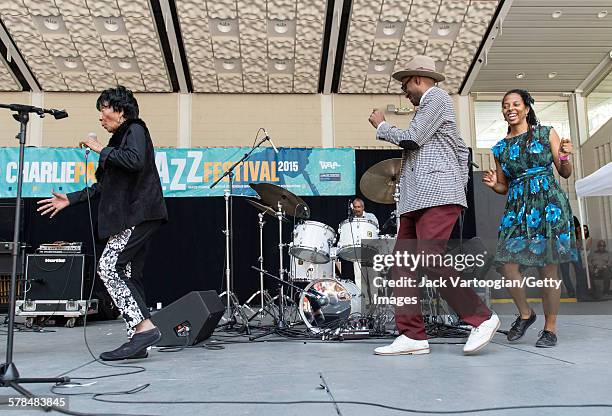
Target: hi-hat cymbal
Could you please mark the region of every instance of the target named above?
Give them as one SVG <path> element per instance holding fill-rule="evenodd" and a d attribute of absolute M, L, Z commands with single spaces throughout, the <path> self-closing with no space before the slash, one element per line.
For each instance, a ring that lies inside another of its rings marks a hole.
<path fill-rule="evenodd" d="M 380 162 L 371 167 L 365 172 L 360 181 L 360 190 L 366 198 L 375 202 L 383 204 L 391 204 L 395 203 L 394 196 L 396 189 L 396 185 L 400 179 L 401 162 L 402 158 L 392 158 Z"/>
<path fill-rule="evenodd" d="M 274 210 L 270 207 L 259 202 L 255 200 L 246 198 L 246 201 L 264 213 L 274 217 L 276 218 L 277 214 L 275 210 Z M 289 218 L 288 220 L 283 214 L 281 220 L 285 222 L 289 222 Z"/>
<path fill-rule="evenodd" d="M 249 186 L 256 191 L 264 203 L 275 210 L 280 202 L 284 212 L 288 215 L 298 218 L 307 219 L 310 217 L 310 210 L 306 203 L 299 197 L 287 190 L 279 186 L 268 183 L 257 183 L 259 184 L 250 183 Z"/>

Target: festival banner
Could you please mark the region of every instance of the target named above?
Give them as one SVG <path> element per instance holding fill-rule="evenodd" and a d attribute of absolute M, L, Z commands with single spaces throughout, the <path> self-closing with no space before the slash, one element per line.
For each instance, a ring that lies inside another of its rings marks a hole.
<path fill-rule="evenodd" d="M 356 189 L 355 166 L 355 154 L 353 149 L 289 148 L 280 148 L 278 155 L 272 148 L 262 148 L 254 151 L 247 161 L 241 163 L 234 169 L 233 186 L 233 195 L 255 196 L 255 192 L 250 188 L 249 183 L 271 183 L 282 187 L 299 196 L 353 195 Z M 189 197 L 222 196 L 229 185 L 227 176 L 211 190 L 210 187 L 227 169 L 249 152 L 250 148 L 195 148 L 191 149 L 155 148 L 156 163 L 165 197 Z M 52 191 L 67 193 L 79 190 L 95 182 L 95 173 L 98 163 L 98 155 L 90 151 L 87 160 L 83 149 L 73 148 L 32 148 L 25 148 L 25 160 L 23 168 L 23 197 L 48 197 Z M 18 147 L 1 147 L 0 152 L 0 198 L 16 197 L 18 173 Z"/>

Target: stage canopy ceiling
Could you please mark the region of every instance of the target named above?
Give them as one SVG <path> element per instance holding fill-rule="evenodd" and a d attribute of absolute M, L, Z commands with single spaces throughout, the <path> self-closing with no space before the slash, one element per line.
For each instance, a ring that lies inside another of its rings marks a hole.
<path fill-rule="evenodd" d="M 434 57 L 449 79 L 442 85 L 452 92 L 457 92 L 499 5 L 496 0 L 158 0 L 0 0 L 0 51 L 3 57 L 0 67 L 0 91 L 34 90 L 87 92 L 99 90 L 119 82 L 138 92 L 312 93 L 325 92 L 356 93 L 400 93 L 398 84 L 391 81 L 390 75 L 417 54 L 425 53 Z"/>

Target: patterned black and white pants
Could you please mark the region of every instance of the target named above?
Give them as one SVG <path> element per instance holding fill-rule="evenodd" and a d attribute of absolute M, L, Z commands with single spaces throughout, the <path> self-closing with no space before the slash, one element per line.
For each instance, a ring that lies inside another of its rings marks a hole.
<path fill-rule="evenodd" d="M 151 237 L 160 225 L 161 221 L 149 221 L 130 228 L 110 237 L 100 259 L 98 267 L 98 273 L 113 301 L 122 314 L 126 324 L 128 337 L 131 338 L 135 331 L 135 327 L 141 322 L 151 317 L 146 302 L 143 280 L 143 269 Z"/>

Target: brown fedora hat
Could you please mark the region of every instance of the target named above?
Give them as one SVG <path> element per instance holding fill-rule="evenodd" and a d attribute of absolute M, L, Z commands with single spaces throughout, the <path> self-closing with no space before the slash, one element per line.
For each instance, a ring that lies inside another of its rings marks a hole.
<path fill-rule="evenodd" d="M 412 60 L 407 63 L 406 68 L 392 74 L 392 77 L 396 80 L 400 82 L 405 78 L 409 76 L 422 76 L 431 78 L 438 82 L 445 80 L 445 76 L 442 74 L 436 71 L 434 58 L 423 55 L 417 55 Z"/>

